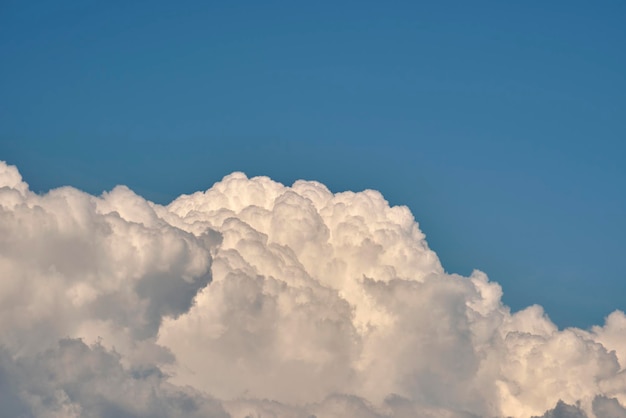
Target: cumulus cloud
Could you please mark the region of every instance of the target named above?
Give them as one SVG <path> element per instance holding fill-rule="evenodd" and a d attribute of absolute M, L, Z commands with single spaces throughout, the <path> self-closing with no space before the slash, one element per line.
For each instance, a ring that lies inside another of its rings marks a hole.
<path fill-rule="evenodd" d="M 165 207 L 149 202 L 122 185 L 97 197 L 66 186 L 41 195 L 31 192 L 15 167 L 0 163 L 0 405 L 7 416 L 42 417 L 107 416 L 305 417 L 596 417 L 626 417 L 626 316 L 617 310 L 599 327 L 559 330 L 537 305 L 512 314 L 501 301 L 502 289 L 479 270 L 466 278 L 445 271 L 407 207 L 390 207 L 381 194 L 371 190 L 333 194 L 321 183 L 297 180 L 290 188 L 265 177 L 248 178 L 242 173 L 231 174 L 206 191 L 181 196 Z"/>

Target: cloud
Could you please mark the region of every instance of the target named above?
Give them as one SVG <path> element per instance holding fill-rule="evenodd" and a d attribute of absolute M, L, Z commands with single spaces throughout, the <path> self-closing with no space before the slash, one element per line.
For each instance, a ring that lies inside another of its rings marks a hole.
<path fill-rule="evenodd" d="M 0 372 L 0 401 L 14 416 L 151 416 L 320 417 L 593 417 L 624 416 L 626 401 L 626 315 L 616 310 L 603 325 L 584 330 L 574 328 L 559 330 L 537 305 L 512 314 L 502 302 L 502 288 L 477 270 L 469 277 L 446 273 L 407 207 L 391 207 L 377 191 L 332 193 L 319 182 L 298 181 L 289 188 L 268 178 L 231 174 L 206 191 L 181 196 L 165 207 L 149 202 L 122 185 L 97 197 L 66 186 L 41 195 L 31 192 L 15 167 L 0 163 Z"/>

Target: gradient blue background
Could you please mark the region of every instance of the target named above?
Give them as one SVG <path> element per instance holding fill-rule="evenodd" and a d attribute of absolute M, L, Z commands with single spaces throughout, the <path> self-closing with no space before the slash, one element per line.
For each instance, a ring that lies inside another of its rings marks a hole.
<path fill-rule="evenodd" d="M 41 192 L 66 184 L 97 194 L 122 182 L 155 202 L 166 203 L 179 194 L 205 189 L 233 170 L 271 177 L 288 185 L 300 178 L 320 180 L 334 191 L 378 188 L 392 204 L 408 204 L 448 272 L 467 274 L 477 267 L 504 286 L 504 301 L 515 310 L 538 302 L 560 326 L 595 324 L 614 309 L 626 309 L 625 239 L 626 231 L 626 1 L 428 2 L 312 2 L 32 1 L 4 0 L 0 2 L 0 159 L 16 164 L 33 190 Z"/>

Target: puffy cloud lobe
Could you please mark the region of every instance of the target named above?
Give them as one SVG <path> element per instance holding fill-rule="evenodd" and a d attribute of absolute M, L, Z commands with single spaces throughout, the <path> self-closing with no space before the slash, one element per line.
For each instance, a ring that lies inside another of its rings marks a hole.
<path fill-rule="evenodd" d="M 587 330 L 574 329 L 558 330 L 537 305 L 513 314 L 501 303 L 502 289 L 477 270 L 469 278 L 446 273 L 407 207 L 390 207 L 378 191 L 332 193 L 320 183 L 299 181 L 289 188 L 264 177 L 249 178 L 234 172 L 206 191 L 180 197 L 167 206 L 152 204 L 121 185 L 97 198 L 67 187 L 40 196 L 29 191 L 16 168 L 0 163 L 0 340 L 3 374 L 1 402 L 28 416 L 45 416 L 44 409 L 54 410 L 57 416 L 106 416 L 115 412 L 121 416 L 191 416 L 192 408 L 198 416 L 267 417 L 581 417 L 624 416 L 626 401 L 626 316 L 616 310 L 603 325 Z M 68 358 L 76 358 L 75 367 L 61 373 Z M 136 406 L 129 403 L 130 396 L 142 400 Z"/>
<path fill-rule="evenodd" d="M 0 201 L 0 269 L 3 279 L 0 291 L 0 330 L 3 344 L 16 350 L 29 351 L 55 343 L 59 337 L 74 336 L 95 340 L 100 333 L 110 335 L 112 344 L 131 345 L 155 337 L 163 317 L 174 317 L 187 311 L 196 293 L 210 281 L 210 244 L 204 236 L 197 236 L 174 227 L 158 218 L 147 202 L 124 187 L 119 187 L 99 198 L 94 197 L 71 188 L 56 189 L 41 197 L 26 190 L 12 167 L 5 168 L 12 176 L 2 175 L 1 179 L 7 179 L 0 192 L 11 197 Z"/>

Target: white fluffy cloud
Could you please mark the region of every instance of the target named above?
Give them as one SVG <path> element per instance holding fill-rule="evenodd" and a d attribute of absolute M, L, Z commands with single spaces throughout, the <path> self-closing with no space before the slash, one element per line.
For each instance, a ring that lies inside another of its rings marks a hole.
<path fill-rule="evenodd" d="M 390 207 L 378 191 L 332 193 L 320 183 L 299 181 L 289 188 L 264 177 L 249 179 L 241 173 L 231 174 L 205 192 L 180 197 L 167 206 L 155 205 L 122 186 L 96 197 L 66 186 L 41 196 L 31 192 L 15 167 L 0 163 L 0 406 L 12 416 L 39 417 L 179 416 L 234 417 L 532 417 L 626 417 L 626 315 L 616 310 L 603 325 L 587 330 L 558 330 L 537 305 L 513 314 L 501 303 L 502 289 L 477 270 L 469 278 L 446 273 L 407 207 Z"/>

